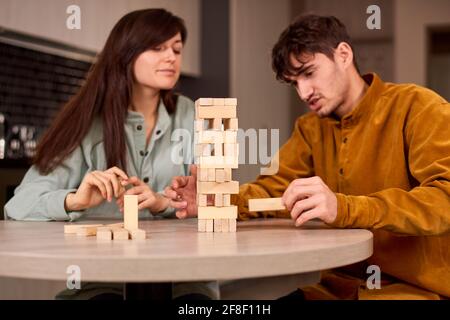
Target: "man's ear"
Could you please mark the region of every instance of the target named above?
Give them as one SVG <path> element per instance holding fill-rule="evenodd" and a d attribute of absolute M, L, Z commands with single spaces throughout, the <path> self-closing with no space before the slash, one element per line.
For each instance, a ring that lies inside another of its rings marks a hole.
<path fill-rule="evenodd" d="M 346 68 L 352 65 L 353 63 L 354 56 L 353 55 L 353 51 L 349 44 L 345 42 L 342 42 L 336 47 L 335 52 L 335 59 L 336 59 L 341 63 L 344 68 Z"/>

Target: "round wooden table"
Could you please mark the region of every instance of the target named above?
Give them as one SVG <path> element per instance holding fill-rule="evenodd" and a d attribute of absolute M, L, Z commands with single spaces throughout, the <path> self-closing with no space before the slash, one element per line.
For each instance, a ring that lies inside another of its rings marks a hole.
<path fill-rule="evenodd" d="M 140 228 L 147 230 L 147 240 L 127 240 L 99 241 L 94 237 L 81 237 L 63 232 L 64 222 L 34 222 L 0 221 L 0 276 L 9 277 L 54 280 L 68 280 L 68 267 L 75 265 L 81 269 L 81 281 L 116 282 L 170 282 L 264 278 L 269 280 L 295 276 L 300 280 L 302 275 L 309 275 L 309 282 L 318 281 L 320 270 L 348 265 L 365 259 L 372 255 L 372 232 L 360 229 L 332 229 L 320 222 L 312 221 L 297 229 L 290 220 L 280 219 L 255 220 L 238 222 L 236 233 L 197 233 L 197 219 L 179 220 L 140 220 Z M 80 222 L 80 224 L 99 223 L 99 220 Z M 115 221 L 105 220 L 100 223 L 111 223 Z"/>

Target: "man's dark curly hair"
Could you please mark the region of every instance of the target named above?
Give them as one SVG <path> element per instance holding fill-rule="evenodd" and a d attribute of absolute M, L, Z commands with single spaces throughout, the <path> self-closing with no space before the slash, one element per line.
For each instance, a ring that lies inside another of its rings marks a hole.
<path fill-rule="evenodd" d="M 290 64 L 290 54 L 299 57 L 303 54 L 310 54 L 321 53 L 334 61 L 334 51 L 341 42 L 345 42 L 354 50 L 349 36 L 346 29 L 345 25 L 334 16 L 321 16 L 311 14 L 298 17 L 283 31 L 272 50 L 272 67 L 276 75 L 276 79 L 290 84 L 289 76 L 294 76 L 299 74 L 299 70 Z M 359 71 L 354 54 L 353 62 L 358 72 Z"/>

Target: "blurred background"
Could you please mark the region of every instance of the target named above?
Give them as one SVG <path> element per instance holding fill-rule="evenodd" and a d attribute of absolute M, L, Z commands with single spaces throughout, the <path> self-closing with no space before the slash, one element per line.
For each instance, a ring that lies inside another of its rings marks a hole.
<path fill-rule="evenodd" d="M 0 0 L 0 217 L 3 217 L 3 206 L 21 180 L 28 167 L 40 137 L 56 113 L 83 83 L 87 71 L 102 48 L 110 31 L 119 18 L 129 11 L 152 7 L 164 7 L 185 19 L 189 34 L 184 56 L 184 64 L 178 90 L 194 100 L 200 97 L 238 97 L 239 128 L 279 129 L 280 145 L 288 139 L 296 118 L 306 111 L 293 89 L 277 82 L 271 69 L 270 52 L 280 33 L 297 15 L 308 12 L 335 16 L 345 23 L 354 42 L 357 60 L 362 72 L 377 72 L 385 81 L 410 82 L 429 87 L 450 100 L 450 0 L 203 0 Z M 70 13 L 65 12 L 70 5 L 77 5 L 81 10 L 81 29 L 70 30 L 65 25 Z M 242 165 L 234 175 L 241 183 L 254 179 L 259 172 L 260 165 Z M 365 24 L 371 14 L 366 12 L 369 5 L 378 5 L 381 10 L 381 29 L 369 30 Z M 20 293 L 11 290 L 0 293 L 0 298 L 11 297 Z M 48 298 L 49 291 L 35 292 L 34 298 Z M 22 286 L 21 296 L 25 295 L 34 284 L 29 284 L 30 288 Z"/>

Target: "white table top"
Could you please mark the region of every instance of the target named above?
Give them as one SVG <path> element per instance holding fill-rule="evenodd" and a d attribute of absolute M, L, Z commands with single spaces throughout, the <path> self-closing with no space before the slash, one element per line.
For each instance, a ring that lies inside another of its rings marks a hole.
<path fill-rule="evenodd" d="M 63 233 L 63 222 L 34 222 L 0 221 L 0 276 L 52 280 L 67 280 L 67 266 L 76 265 L 81 267 L 81 281 L 154 282 L 238 279 L 276 276 L 312 272 L 351 264 L 368 258 L 372 253 L 372 233 L 366 230 L 356 229 L 332 229 L 319 222 L 313 221 L 300 228 L 295 228 L 291 220 L 279 219 L 255 220 L 238 222 L 236 233 L 197 233 L 197 219 L 180 220 L 166 219 L 140 221 L 140 228 L 147 230 L 147 240 L 114 240 L 110 242 L 97 241 L 95 237 L 80 237 Z M 79 223 L 100 223 L 97 220 Z M 115 221 L 99 221 L 105 223 Z"/>

